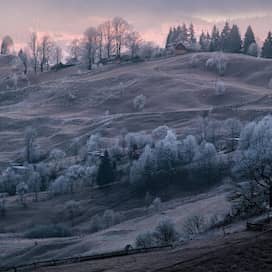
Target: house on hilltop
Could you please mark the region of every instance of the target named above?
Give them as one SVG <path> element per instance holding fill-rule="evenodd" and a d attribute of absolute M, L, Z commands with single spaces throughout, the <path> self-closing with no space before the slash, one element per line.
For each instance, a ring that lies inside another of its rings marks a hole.
<path fill-rule="evenodd" d="M 191 51 L 181 42 L 176 42 L 178 43 L 171 43 L 167 44 L 166 48 L 167 52 L 170 52 L 168 53 L 173 54 L 177 56 L 179 55 L 183 55 Z"/>

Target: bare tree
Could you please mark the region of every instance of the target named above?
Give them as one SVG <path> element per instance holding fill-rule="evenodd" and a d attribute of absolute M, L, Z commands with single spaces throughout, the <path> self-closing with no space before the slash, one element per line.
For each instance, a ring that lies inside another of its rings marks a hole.
<path fill-rule="evenodd" d="M 50 55 L 51 55 L 52 62 L 56 64 L 57 65 L 61 63 L 63 55 L 62 52 L 62 48 L 58 45 L 55 43 L 52 46 L 52 51 Z"/>
<path fill-rule="evenodd" d="M 115 44 L 116 56 L 119 60 L 121 57 L 122 46 L 123 46 L 126 35 L 128 32 L 130 27 L 127 21 L 120 17 L 115 17 L 112 22 L 113 27 Z"/>
<path fill-rule="evenodd" d="M 11 37 L 9 36 L 5 36 L 2 41 L 1 48 L 1 54 L 5 55 L 13 53 L 12 52 L 12 48 L 13 50 L 14 43 Z"/>
<path fill-rule="evenodd" d="M 113 46 L 113 42 L 114 38 L 113 33 L 113 25 L 111 21 L 107 21 L 100 25 L 100 29 L 102 30 L 104 43 L 106 54 L 108 59 L 111 55 L 112 54 Z"/>
<path fill-rule="evenodd" d="M 125 42 L 127 47 L 130 51 L 131 57 L 134 58 L 137 54 L 139 51 L 142 40 L 140 35 L 139 33 L 135 31 L 132 31 L 127 34 Z"/>
<path fill-rule="evenodd" d="M 101 61 L 103 56 L 103 29 L 102 25 L 99 25 L 97 29 L 97 41 L 98 53 L 99 61 Z"/>
<path fill-rule="evenodd" d="M 42 37 L 41 40 L 40 44 L 38 48 L 38 55 L 40 62 L 40 71 L 43 72 L 46 65 L 48 71 L 49 69 L 49 61 L 50 55 L 52 52 L 52 43 L 51 38 L 47 35 L 46 35 Z"/>
<path fill-rule="evenodd" d="M 38 59 L 38 37 L 36 32 L 32 32 L 34 33 L 31 33 L 30 38 L 29 45 L 31 52 L 33 60 L 34 72 L 37 73 Z"/>
<path fill-rule="evenodd" d="M 80 46 L 80 40 L 78 39 L 74 39 L 71 43 L 70 48 L 70 52 L 71 58 L 77 61 L 79 57 L 81 49 Z"/>
<path fill-rule="evenodd" d="M 84 34 L 85 38 L 85 44 L 86 56 L 88 64 L 88 69 L 90 70 L 92 69 L 92 65 L 95 63 L 95 59 L 97 48 L 97 30 L 93 27 L 91 27 L 87 29 Z"/>
<path fill-rule="evenodd" d="M 24 74 L 27 74 L 28 70 L 28 58 L 26 53 L 21 49 L 20 50 L 18 54 L 18 56 L 22 62 L 24 66 Z"/>

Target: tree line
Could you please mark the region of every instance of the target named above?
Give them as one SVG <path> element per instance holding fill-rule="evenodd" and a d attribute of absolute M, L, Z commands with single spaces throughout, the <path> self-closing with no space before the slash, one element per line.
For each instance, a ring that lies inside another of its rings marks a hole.
<path fill-rule="evenodd" d="M 231 26 L 229 22 L 226 22 L 221 32 L 219 31 L 218 27 L 214 25 L 211 33 L 202 31 L 198 41 L 195 36 L 194 26 L 192 23 L 188 28 L 185 23 L 181 26 L 173 27 L 170 28 L 166 41 L 166 48 L 170 48 L 170 47 L 179 43 L 183 43 L 187 47 L 197 50 L 212 52 L 217 51 L 221 51 L 229 53 L 243 53 L 248 55 L 257 56 L 259 55 L 259 49 L 256 40 L 254 32 L 251 26 L 248 26 L 243 40 L 238 25 L 234 24 Z M 261 56 L 265 58 L 272 58 L 272 34 L 270 30 L 265 40 L 261 49 Z"/>
<path fill-rule="evenodd" d="M 144 59 L 150 58 L 155 54 L 160 54 L 160 48 L 153 43 L 144 41 L 139 32 L 136 31 L 133 26 L 124 19 L 120 17 L 116 17 L 111 20 L 107 20 L 96 27 L 90 27 L 85 30 L 81 38 L 72 40 L 68 47 L 68 55 L 67 62 L 71 64 L 75 64 L 80 62 L 85 64 L 90 71 L 95 65 L 104 64 L 110 61 L 116 60 L 120 62 L 127 59 L 137 61 L 140 57 Z M 35 73 L 39 72 L 43 72 L 50 69 L 50 67 L 60 65 L 64 57 L 62 47 L 48 34 L 41 35 L 37 32 L 31 32 L 26 48 L 19 50 L 18 55 L 24 66 L 24 73 L 27 74 L 30 66 Z M 2 41 L 0 54 L 4 55 L 15 54 L 14 43 L 10 36 L 5 36 Z"/>

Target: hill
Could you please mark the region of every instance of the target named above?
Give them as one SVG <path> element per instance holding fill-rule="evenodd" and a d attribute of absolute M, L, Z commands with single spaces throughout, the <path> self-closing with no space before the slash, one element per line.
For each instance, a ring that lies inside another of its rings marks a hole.
<path fill-rule="evenodd" d="M 251 119 L 270 110 L 271 102 L 271 91 L 268 87 L 271 75 L 272 61 L 234 54 L 224 55 L 227 63 L 227 68 L 224 77 L 220 78 L 215 71 L 206 68 L 207 59 L 214 58 L 214 53 L 202 53 L 194 55 L 190 54 L 183 56 L 130 65 L 112 66 L 89 72 L 78 67 L 68 68 L 58 72 L 47 72 L 36 77 L 30 76 L 26 79 L 17 80 L 12 86 L 0 88 L 0 118 L 1 128 L 0 132 L 1 166 L 6 165 L 10 161 L 17 158 L 19 151 L 23 146 L 23 136 L 26 126 L 34 126 L 38 131 L 38 136 L 41 146 L 48 150 L 55 146 L 67 146 L 72 138 L 91 134 L 98 131 L 105 135 L 117 135 L 122 128 L 132 131 L 150 130 L 165 124 L 181 133 L 185 128 L 193 126 L 193 120 L 208 113 L 215 118 L 223 118 L 235 116 L 245 119 Z M 18 74 L 18 65 L 15 73 L 11 71 L 11 64 L 17 62 L 1 57 L 0 62 L 1 70 L 9 73 L 9 78 L 0 78 L 0 86 L 6 86 L 6 81 Z M 147 99 L 146 106 L 142 112 L 137 112 L 133 107 L 133 99 L 142 93 Z M 224 81 L 226 90 L 223 95 L 216 95 L 215 87 L 218 80 Z"/>

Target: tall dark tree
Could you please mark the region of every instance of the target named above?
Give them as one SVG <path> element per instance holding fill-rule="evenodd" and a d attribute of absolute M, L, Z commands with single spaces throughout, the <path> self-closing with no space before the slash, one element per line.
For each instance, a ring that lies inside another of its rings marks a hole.
<path fill-rule="evenodd" d="M 168 45 L 172 43 L 173 36 L 173 32 L 172 27 L 171 27 L 168 34 L 166 42 L 166 47 L 168 47 Z"/>
<path fill-rule="evenodd" d="M 211 39 L 210 47 L 210 51 L 219 51 L 221 47 L 220 40 L 221 40 L 220 38 L 220 34 L 218 29 L 215 24 L 212 30 Z"/>
<path fill-rule="evenodd" d="M 253 31 L 251 27 L 252 26 L 248 26 L 248 27 L 245 34 L 243 45 L 243 53 L 248 54 L 248 50 L 250 46 L 252 43 L 256 43 L 255 36 Z"/>
<path fill-rule="evenodd" d="M 204 32 L 202 30 L 201 36 L 200 34 L 199 42 L 201 49 L 202 50 L 206 50 L 206 42 L 207 38 Z"/>
<path fill-rule="evenodd" d="M 230 26 L 228 22 L 226 22 L 224 27 L 221 33 L 221 49 L 225 52 L 229 52 L 230 46 L 230 36 L 231 30 Z"/>
<path fill-rule="evenodd" d="M 191 45 L 195 44 L 196 42 L 195 34 L 194 25 L 191 23 L 189 27 L 189 41 Z"/>
<path fill-rule="evenodd" d="M 97 177 L 97 184 L 99 185 L 103 185 L 108 184 L 114 182 L 115 178 L 115 175 L 114 166 L 109 156 L 109 154 L 107 150 L 104 153 L 103 157 L 101 159 L 98 170 Z"/>
<path fill-rule="evenodd" d="M 189 40 L 189 34 L 188 29 L 185 23 L 184 22 L 181 28 L 181 42 L 188 42 Z"/>
<path fill-rule="evenodd" d="M 242 42 L 240 33 L 239 29 L 237 25 L 233 25 L 230 32 L 229 38 L 229 45 L 228 52 L 235 53 L 240 53 L 242 48 Z"/>
<path fill-rule="evenodd" d="M 267 37 L 263 45 L 262 50 L 262 57 L 267 58 L 272 58 L 272 33 L 270 32 L 269 32 Z"/>

